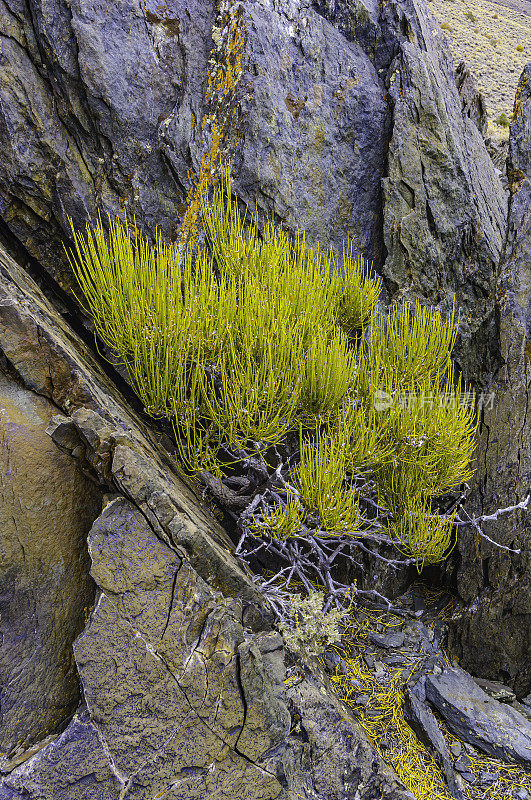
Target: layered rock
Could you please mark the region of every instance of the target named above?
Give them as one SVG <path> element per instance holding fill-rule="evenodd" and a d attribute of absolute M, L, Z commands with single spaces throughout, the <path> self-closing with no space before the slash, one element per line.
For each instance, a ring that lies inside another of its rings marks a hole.
<path fill-rule="evenodd" d="M 454 300 L 462 310 L 458 361 L 469 379 L 484 387 L 499 367 L 496 408 L 485 410 L 481 441 L 478 513 L 520 500 L 529 486 L 528 382 L 521 311 L 527 301 L 526 180 L 525 123 L 515 122 L 513 186 L 510 231 L 505 243 L 506 197 L 467 104 L 463 107 L 440 31 L 421 0 L 262 1 L 246 0 L 241 11 L 246 30 L 246 55 L 237 118 L 234 189 L 240 198 L 293 228 L 299 223 L 311 239 L 339 247 L 347 234 L 384 275 L 388 299 L 416 299 L 448 310 Z M 79 227 L 99 210 L 113 214 L 127 208 L 149 235 L 159 226 L 168 239 L 175 237 L 188 185 L 188 167 L 197 169 L 206 143 L 202 128 L 210 49 L 219 39 L 225 4 L 121 0 L 108 8 L 91 0 L 5 0 L 0 7 L 0 235 L 13 245 L 20 244 L 63 286 L 73 286 L 61 245 L 68 236 L 70 215 Z M 180 483 L 176 500 L 171 463 L 159 450 L 155 458 L 147 433 L 126 446 L 117 430 L 136 430 L 136 421 L 124 411 L 108 410 L 110 388 L 103 391 L 73 353 L 58 356 L 53 329 L 70 339 L 59 317 L 48 323 L 48 339 L 29 318 L 22 326 L 13 304 L 3 307 L 3 343 L 25 384 L 69 413 L 83 406 L 98 412 L 101 421 L 58 422 L 54 435 L 65 447 L 80 434 L 88 465 L 140 506 L 159 536 L 174 519 L 173 545 L 184 548 L 195 570 L 213 589 L 257 599 L 249 582 L 226 555 L 231 546 L 220 527 L 198 516 L 196 501 Z M 471 609 L 456 626 L 452 645 L 474 672 L 505 679 L 525 693 L 530 681 L 524 661 L 529 616 L 521 581 L 528 581 L 529 567 L 523 558 L 485 547 L 478 557 L 473 536 L 461 535 L 458 589 Z M 485 529 L 508 546 L 528 546 L 526 521 L 512 516 Z M 508 304 L 497 303 L 506 282 L 511 284 Z M 527 89 L 523 84 L 521 119 L 527 119 Z M 17 274 L 22 299 L 33 292 Z M 505 246 L 502 278 L 497 268 Z"/>
<path fill-rule="evenodd" d="M 79 225 L 100 211 L 114 213 L 129 208 L 148 235 L 158 227 L 170 238 L 174 237 L 189 183 L 188 168 L 199 164 L 204 144 L 201 129 L 213 25 L 219 24 L 215 2 L 196 4 L 172 0 L 162 7 L 153 0 L 121 2 L 105 9 L 95 2 L 55 0 L 52 4 L 33 1 L 23 8 L 9 2 L 0 9 L 0 26 L 5 32 L 0 63 L 0 127 L 3 143 L 0 155 L 0 213 L 8 229 L 59 281 L 72 285 L 61 244 L 69 235 L 69 216 Z M 240 105 L 247 119 L 238 186 L 242 199 L 254 202 L 293 225 L 299 223 L 314 239 L 339 244 L 348 233 L 370 258 L 382 251 L 376 233 L 381 223 L 379 183 L 384 167 L 387 111 L 383 85 L 373 64 L 358 43 L 346 38 L 308 3 L 303 9 L 287 2 L 280 5 L 246 2 L 247 66 Z"/>

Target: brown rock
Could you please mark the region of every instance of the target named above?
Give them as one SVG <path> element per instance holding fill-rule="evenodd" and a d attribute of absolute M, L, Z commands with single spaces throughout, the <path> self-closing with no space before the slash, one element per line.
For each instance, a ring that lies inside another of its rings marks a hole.
<path fill-rule="evenodd" d="M 24 749 L 57 730 L 75 710 L 79 701 L 79 686 L 72 653 L 73 641 L 83 628 L 93 602 L 94 585 L 88 574 L 90 563 L 86 546 L 86 535 L 101 506 L 101 495 L 97 487 L 83 475 L 75 459 L 60 450 L 45 433 L 46 427 L 56 409 L 50 402 L 16 383 L 12 378 L 0 373 L 0 668 L 1 700 L 0 750 L 2 770 Z"/>

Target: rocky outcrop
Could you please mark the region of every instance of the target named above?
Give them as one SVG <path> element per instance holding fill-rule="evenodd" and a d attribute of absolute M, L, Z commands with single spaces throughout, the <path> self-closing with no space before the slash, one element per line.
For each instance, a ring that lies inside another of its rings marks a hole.
<path fill-rule="evenodd" d="M 439 29 L 423 2 L 408 1 L 386 4 L 383 14 L 388 29 L 392 30 L 400 45 L 388 72 L 387 81 L 393 104 L 393 129 L 388 151 L 387 175 L 384 179 L 384 240 L 388 254 L 383 269 L 391 298 L 419 299 L 447 311 L 455 301 L 460 310 L 460 340 L 454 354 L 467 377 L 480 382 L 497 366 L 495 304 L 496 272 L 502 248 L 506 216 L 506 200 L 500 181 L 486 152 L 483 139 L 475 124 L 464 111 L 453 77 L 453 68 Z"/>
<path fill-rule="evenodd" d="M 241 200 L 272 214 L 292 229 L 298 224 L 311 240 L 340 249 L 349 235 L 356 249 L 385 269 L 389 291 L 447 303 L 454 291 L 470 319 L 462 329 L 467 341 L 486 320 L 504 223 L 504 196 L 473 122 L 464 113 L 437 25 L 420 0 L 395 0 L 380 11 L 376 2 L 269 3 L 247 0 L 240 10 L 246 41 L 243 79 L 240 86 L 238 124 L 233 132 L 235 189 Z M 202 132 L 209 51 L 218 41 L 226 9 L 172 0 L 163 7 L 150 1 L 115 4 L 110 12 L 93 2 L 32 0 L 21 10 L 4 3 L 0 15 L 3 30 L 0 87 L 3 145 L 0 151 L 0 214 L 7 229 L 62 283 L 72 284 L 61 244 L 69 235 L 69 216 L 80 226 L 99 210 L 114 214 L 128 208 L 149 235 L 158 225 L 168 238 L 175 238 L 191 165 L 197 170 L 206 141 Z"/>
<path fill-rule="evenodd" d="M 82 343 L 70 332 L 33 283 L 7 256 L 1 255 L 0 346 L 5 365 L 32 396 L 38 393 L 54 401 L 57 411 L 48 427 L 50 445 L 77 459 L 81 470 L 91 474 L 107 492 L 103 511 L 93 524 L 88 540 L 92 575 L 97 587 L 96 605 L 73 651 L 85 701 L 64 731 L 19 755 L 19 763 L 0 781 L 1 800 L 146 800 L 161 793 L 176 800 L 220 794 L 228 798 L 339 798 L 353 793 L 362 800 L 412 800 L 369 741 L 359 723 L 333 693 L 317 664 L 295 663 L 272 626 L 260 594 L 232 556 L 230 540 L 175 471 L 176 467 L 107 381 Z"/>
<path fill-rule="evenodd" d="M 16 764 L 19 753 L 65 725 L 79 703 L 79 686 L 72 654 L 72 642 L 84 627 L 94 599 L 94 585 L 88 574 L 90 562 L 86 546 L 86 534 L 101 508 L 101 497 L 97 486 L 84 475 L 75 459 L 61 451 L 46 434 L 46 427 L 56 409 L 50 401 L 26 389 L 9 376 L 0 373 L 0 684 L 0 771 Z"/>
<path fill-rule="evenodd" d="M 188 169 L 199 165 L 203 148 L 201 121 L 204 114 L 209 55 L 218 29 L 217 4 L 171 0 L 162 7 L 153 0 L 116 3 L 110 11 L 94 2 L 56 0 L 51 4 L 35 0 L 22 7 L 9 1 L 0 8 L 0 28 L 4 31 L 0 69 L 0 128 L 2 143 L 0 155 L 0 213 L 8 229 L 61 283 L 72 285 L 61 242 L 69 236 L 69 216 L 79 225 L 100 210 L 114 214 L 128 207 L 148 234 L 158 225 L 169 238 L 174 238 L 189 184 Z M 245 135 L 241 143 L 238 188 L 243 200 L 255 203 L 292 225 L 299 223 L 314 239 L 339 244 L 348 233 L 369 257 L 381 257 L 381 245 L 376 234 L 381 225 L 380 180 L 384 168 L 388 115 L 384 87 L 373 63 L 353 37 L 345 37 L 307 2 L 302 9 L 288 2 L 278 5 L 246 1 L 244 19 L 247 35 L 247 64 L 240 107 L 245 116 Z"/>
<path fill-rule="evenodd" d="M 477 127 L 483 138 L 486 136 L 488 125 L 488 116 L 484 97 L 477 88 L 475 80 L 470 70 L 465 62 L 460 62 L 455 71 L 456 84 L 462 101 L 463 113 L 471 119 Z"/>
<path fill-rule="evenodd" d="M 515 106 L 515 118 L 511 128 L 509 167 L 508 172 L 511 190 L 508 229 L 497 285 L 499 348 L 504 362 L 494 380 L 486 387 L 480 435 L 476 509 L 478 513 L 492 514 L 497 508 L 515 505 L 523 500 L 531 490 L 531 220 L 531 64 L 524 72 L 520 81 Z M 450 644 L 465 669 L 486 678 L 498 678 L 511 686 L 520 697 L 531 690 L 531 664 L 529 658 L 531 643 L 531 518 L 529 511 L 517 511 L 509 515 L 484 523 L 484 531 L 506 548 L 523 551 L 518 553 L 498 549 L 483 540 L 477 543 L 474 534 L 461 534 L 459 544 L 461 559 L 457 574 L 458 590 L 467 607 L 450 632 Z"/>

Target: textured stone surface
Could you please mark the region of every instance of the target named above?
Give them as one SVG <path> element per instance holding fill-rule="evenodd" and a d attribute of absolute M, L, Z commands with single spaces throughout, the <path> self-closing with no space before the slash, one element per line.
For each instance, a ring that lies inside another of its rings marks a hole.
<path fill-rule="evenodd" d="M 487 135 L 488 119 L 485 101 L 484 97 L 478 89 L 473 75 L 465 62 L 460 62 L 455 71 L 456 84 L 462 101 L 463 111 L 474 123 L 483 137 Z"/>
<path fill-rule="evenodd" d="M 485 404 L 480 432 L 478 473 L 474 484 L 477 492 L 476 513 L 490 514 L 498 508 L 517 504 L 525 498 L 531 487 L 531 105 L 531 65 L 522 74 L 515 105 L 515 120 L 511 128 L 509 174 L 511 193 L 507 236 L 498 281 L 498 340 L 503 362 L 495 378 L 485 390 L 493 399 Z M 498 679 L 510 685 L 519 696 L 527 694 L 531 688 L 531 512 L 516 511 L 493 522 L 484 523 L 484 532 L 506 547 L 523 550 L 520 555 L 498 549 L 482 540 L 477 548 L 474 533 L 463 532 L 459 541 L 460 563 L 457 573 L 457 586 L 468 608 L 450 630 L 450 644 L 465 669 L 480 677 Z"/>
<path fill-rule="evenodd" d="M 47 424 L 56 410 L 49 401 L 22 387 L 0 371 L 0 684 L 0 769 L 4 769 L 21 751 L 53 732 L 73 713 L 79 701 L 79 688 L 72 652 L 72 642 L 83 628 L 94 598 L 94 587 L 88 573 L 90 563 L 86 546 L 86 534 L 101 508 L 101 497 L 97 487 L 84 476 L 75 460 L 60 450 L 45 433 Z"/>
<path fill-rule="evenodd" d="M 362 3 L 334 3 L 253 2 L 245 4 L 249 54 L 246 68 L 253 98 L 248 101 L 242 146 L 238 151 L 236 189 L 243 200 L 272 211 L 291 228 L 298 224 L 312 240 L 326 246 L 331 243 L 340 251 L 347 234 L 353 239 L 355 249 L 378 263 L 382 262 L 380 180 L 385 167 L 385 154 L 390 117 L 384 84 L 375 66 L 355 36 L 356 24 L 353 9 L 370 16 Z M 330 6 L 351 7 L 352 25 L 349 35 L 339 29 Z"/>
<path fill-rule="evenodd" d="M 477 127 L 462 110 L 462 104 L 453 77 L 452 65 L 435 24 L 424 3 L 414 0 L 386 3 L 383 13 L 384 23 L 401 44 L 388 72 L 387 83 L 394 106 L 392 135 L 389 146 L 387 175 L 384 179 L 384 239 L 388 254 L 383 270 L 391 298 L 420 299 L 447 311 L 455 300 L 461 310 L 460 338 L 455 355 L 468 377 L 482 381 L 497 363 L 494 287 L 505 227 L 506 197 Z"/>
<path fill-rule="evenodd" d="M 501 244 L 504 197 L 475 126 L 462 109 L 438 27 L 421 0 L 394 0 L 381 11 L 374 0 L 335 3 L 249 0 L 242 6 L 247 46 L 240 89 L 233 186 L 241 199 L 275 216 L 293 229 L 298 223 L 314 241 L 340 248 L 344 237 L 351 236 L 356 247 L 379 266 L 385 259 L 389 287 L 434 301 L 447 300 L 453 290 L 472 313 L 481 304 L 481 316 L 471 322 L 470 337 L 486 316 L 485 304 Z M 7 33 L 1 41 L 0 82 L 2 146 L 0 150 L 0 214 L 7 229 L 61 282 L 71 283 L 62 248 L 70 215 L 79 226 L 99 210 L 114 213 L 127 206 L 148 234 L 158 226 L 172 239 L 186 192 L 189 166 L 197 168 L 205 142 L 201 129 L 212 30 L 221 20 L 214 2 L 200 4 L 171 0 L 162 7 L 153 0 L 121 2 L 105 10 L 96 1 L 34 0 L 24 5 L 8 0 L 0 7 L 0 20 Z M 381 178 L 387 178 L 383 204 Z"/>
<path fill-rule="evenodd" d="M 255 598 L 259 596 L 249 580 L 227 554 L 233 545 L 222 527 L 211 517 L 177 471 L 175 463 L 157 443 L 146 427 L 130 410 L 116 389 L 104 375 L 88 349 L 72 332 L 27 275 L 0 249 L 0 349 L 11 367 L 28 388 L 52 401 L 58 409 L 72 414 L 79 410 L 80 418 L 73 442 L 66 426 L 57 437 L 57 442 L 71 452 L 80 447 L 76 454 L 88 469 L 95 471 L 111 487 L 117 485 L 134 498 L 160 532 L 162 524 L 167 525 L 182 546 L 190 553 L 199 572 L 225 590 Z M 85 459 L 85 445 L 90 459 Z"/>
<path fill-rule="evenodd" d="M 52 743 L 16 770 L 4 781 L 0 781 L 0 800 L 51 800 L 72 800 L 76 798 L 100 800 L 119 800 L 119 781 L 111 771 L 96 729 L 91 723 L 86 707 L 81 706 L 67 729 Z"/>
<path fill-rule="evenodd" d="M 94 1 L 32 0 L 27 4 L 9 0 L 0 7 L 0 28 L 6 32 L 1 41 L 0 80 L 2 146 L 0 150 L 0 213 L 8 229 L 62 282 L 70 283 L 62 249 L 70 215 L 79 225 L 99 209 L 113 213 L 128 206 L 148 233 L 158 226 L 172 238 L 188 185 L 187 170 L 201 159 L 201 129 L 208 62 L 217 4 L 170 1 L 163 6 L 155 2 L 121 1 L 109 9 Z M 382 249 L 374 234 L 381 225 L 380 178 L 384 167 L 387 109 L 383 85 L 366 53 L 352 37 L 345 37 L 307 2 L 274 4 L 255 1 L 244 4 L 249 49 L 241 108 L 247 120 L 237 180 L 241 195 L 293 224 L 300 223 L 312 237 L 338 244 L 348 232 L 371 258 Z"/>
<path fill-rule="evenodd" d="M 524 76 L 513 133 L 509 235 L 505 237 L 506 197 L 475 124 L 463 110 L 444 43 L 422 0 L 250 1 L 246 1 L 247 52 L 240 94 L 234 186 L 238 196 L 292 226 L 298 223 L 325 245 L 349 235 L 384 274 L 388 299 L 417 298 L 447 310 L 455 297 L 462 310 L 458 359 L 466 374 L 483 386 L 496 373 L 497 404 L 485 411 L 480 448 L 477 511 L 488 511 L 522 499 L 529 486 L 528 344 L 529 186 L 529 120 L 528 79 Z M 201 128 L 212 27 L 220 20 L 214 3 L 121 0 L 108 9 L 92 0 L 2 0 L 0 12 L 0 233 L 12 243 L 17 240 L 60 282 L 70 284 L 61 247 L 71 215 L 78 226 L 97 212 L 129 208 L 149 234 L 158 224 L 167 238 L 174 238 L 188 183 L 188 167 L 197 167 L 203 147 Z M 27 387 L 51 400 L 63 414 L 49 429 L 57 442 L 142 511 L 154 531 L 216 591 L 241 597 L 250 623 L 259 628 L 260 602 L 250 580 L 230 557 L 231 544 L 221 527 L 208 517 L 161 449 L 102 377 L 88 351 L 75 341 L 61 318 L 45 305 L 21 270 L 10 264 L 0 287 L 0 348 Z M 477 556 L 474 536 L 464 532 L 455 565 L 459 591 L 469 608 L 454 627 L 452 647 L 471 671 L 504 680 L 521 693 L 529 692 L 529 562 L 482 544 Z M 487 532 L 510 546 L 529 546 L 524 514 L 485 527 Z"/>
<path fill-rule="evenodd" d="M 485 693 L 466 672 L 457 668 L 449 668 L 437 675 L 433 674 L 426 677 L 426 696 L 442 715 L 451 730 L 459 737 L 487 753 L 510 763 L 518 762 L 528 766 L 531 764 L 531 725 L 525 717 L 506 704 L 502 704 Z"/>

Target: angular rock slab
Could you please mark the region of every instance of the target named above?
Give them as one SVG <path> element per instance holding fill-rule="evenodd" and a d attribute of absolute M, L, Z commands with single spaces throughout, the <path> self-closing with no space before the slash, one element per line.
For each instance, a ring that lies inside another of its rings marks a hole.
<path fill-rule="evenodd" d="M 72 714 L 79 702 L 79 687 L 72 651 L 73 641 L 83 628 L 93 603 L 95 587 L 89 576 L 90 563 L 85 536 L 101 509 L 101 492 L 81 471 L 76 460 L 59 449 L 45 433 L 47 425 L 56 408 L 46 399 L 28 390 L 0 371 L 0 769 L 6 769 L 11 758 L 27 747 L 55 732 Z"/>
<path fill-rule="evenodd" d="M 460 788 L 452 762 L 449 750 L 437 720 L 430 707 L 426 704 L 425 680 L 423 676 L 416 684 L 407 688 L 404 705 L 404 715 L 410 726 L 415 732 L 419 739 L 429 748 L 433 748 L 441 758 L 449 790 L 455 800 L 466 800 Z"/>
<path fill-rule="evenodd" d="M 66 730 L 54 742 L 16 770 L 0 784 L 0 800 L 63 800 L 119 800 L 120 782 L 111 770 L 95 727 L 91 724 L 86 707 L 81 707 Z"/>
<path fill-rule="evenodd" d="M 531 766 L 531 724 L 528 719 L 509 706 L 493 699 L 480 688 L 469 674 L 459 668 L 449 668 L 437 675 L 433 674 L 426 677 L 426 696 L 442 715 L 451 730 L 460 738 L 477 747 L 484 752 L 508 762 L 517 762 L 527 766 Z"/>
<path fill-rule="evenodd" d="M 437 305 L 446 313 L 455 301 L 460 310 L 460 340 L 455 352 L 467 378 L 483 379 L 496 364 L 496 349 L 493 293 L 506 225 L 507 199 L 476 125 L 463 110 L 453 73 L 453 66 L 438 24 L 422 0 L 399 0 L 384 4 L 381 25 L 397 43 L 397 53 L 387 73 L 388 92 L 393 102 L 393 122 L 388 151 L 388 171 L 382 182 L 384 199 L 384 239 L 388 254 L 383 269 L 390 297 L 394 299 L 420 300 L 424 304 Z"/>

